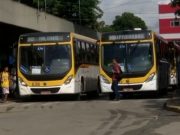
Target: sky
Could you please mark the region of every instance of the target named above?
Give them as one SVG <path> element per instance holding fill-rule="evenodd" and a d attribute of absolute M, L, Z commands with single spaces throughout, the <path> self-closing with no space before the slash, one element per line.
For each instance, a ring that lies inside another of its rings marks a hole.
<path fill-rule="evenodd" d="M 170 3 L 170 0 L 99 0 L 101 1 L 100 8 L 103 10 L 104 14 L 102 18 L 100 19 L 105 21 L 106 25 L 111 25 L 113 20 L 114 20 L 116 15 L 120 15 L 124 12 L 129 12 L 134 13 L 134 15 L 139 17 L 143 19 L 141 20 L 144 20 L 149 30 L 150 29 L 156 31 L 158 34 L 159 32 L 159 21 L 158 8 L 158 4 L 166 4 Z"/>

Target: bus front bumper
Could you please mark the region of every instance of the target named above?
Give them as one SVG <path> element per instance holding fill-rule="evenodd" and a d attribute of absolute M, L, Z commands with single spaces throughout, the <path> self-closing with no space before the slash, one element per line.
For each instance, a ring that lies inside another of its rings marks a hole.
<path fill-rule="evenodd" d="M 154 78 L 152 81 L 148 82 L 141 83 L 125 84 L 118 84 L 119 92 L 138 92 L 153 91 L 157 91 L 157 89 L 158 91 L 157 82 Z M 101 89 L 102 93 L 108 93 L 113 92 L 111 88 L 111 84 L 106 84 L 108 83 L 101 82 Z"/>
<path fill-rule="evenodd" d="M 72 94 L 79 93 L 79 88 L 77 88 L 75 87 L 79 85 L 75 85 L 75 81 L 73 78 L 69 84 L 65 84 L 57 86 L 43 87 L 34 87 L 24 86 L 19 83 L 19 90 L 20 96 L 38 95 L 50 95 L 54 94 L 52 95 L 65 94 Z M 78 83 L 77 81 L 76 83 Z"/>

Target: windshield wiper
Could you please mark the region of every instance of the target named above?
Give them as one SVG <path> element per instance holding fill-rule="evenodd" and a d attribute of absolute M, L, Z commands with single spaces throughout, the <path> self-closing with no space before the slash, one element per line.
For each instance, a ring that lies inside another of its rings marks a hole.
<path fill-rule="evenodd" d="M 53 50 L 51 54 L 51 57 L 53 57 L 57 49 L 58 45 L 58 43 L 56 43 L 55 48 L 54 46 Z"/>
<path fill-rule="evenodd" d="M 132 55 L 139 45 L 140 41 L 139 40 L 136 44 L 135 48 L 134 46 L 131 52 L 129 52 L 129 55 Z"/>

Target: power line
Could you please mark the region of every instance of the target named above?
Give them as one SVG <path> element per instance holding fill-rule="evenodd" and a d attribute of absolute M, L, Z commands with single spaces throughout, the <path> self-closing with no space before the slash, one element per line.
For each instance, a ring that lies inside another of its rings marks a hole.
<path fill-rule="evenodd" d="M 119 7 L 126 5 L 130 3 L 132 4 L 130 5 L 135 4 L 139 4 L 146 3 L 150 3 L 154 2 L 165 1 L 163 0 L 155 0 L 151 1 L 145 1 L 132 3 L 135 1 L 131 1 L 126 3 L 121 4 L 117 6 L 111 7 L 103 10 L 107 10 Z"/>

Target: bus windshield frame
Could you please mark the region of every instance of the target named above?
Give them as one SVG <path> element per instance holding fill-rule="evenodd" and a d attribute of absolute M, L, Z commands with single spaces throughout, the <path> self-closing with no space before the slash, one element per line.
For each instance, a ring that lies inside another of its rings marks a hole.
<path fill-rule="evenodd" d="M 30 45 L 26 46 L 22 45 L 19 46 L 19 69 L 20 71 L 25 77 L 30 76 L 51 76 L 64 75 L 71 70 L 72 66 L 72 49 L 71 44 L 66 44 L 60 43 L 62 44 L 50 44 Z"/>
<path fill-rule="evenodd" d="M 113 58 L 116 58 L 124 74 L 125 73 L 139 73 L 146 72 L 146 73 L 153 67 L 154 63 L 153 47 L 153 43 L 151 41 L 143 42 L 134 41 L 133 43 L 121 43 L 101 44 L 101 55 L 102 59 L 101 64 L 102 69 L 107 73 L 110 73 L 113 67 L 113 63 L 112 62 Z"/>

